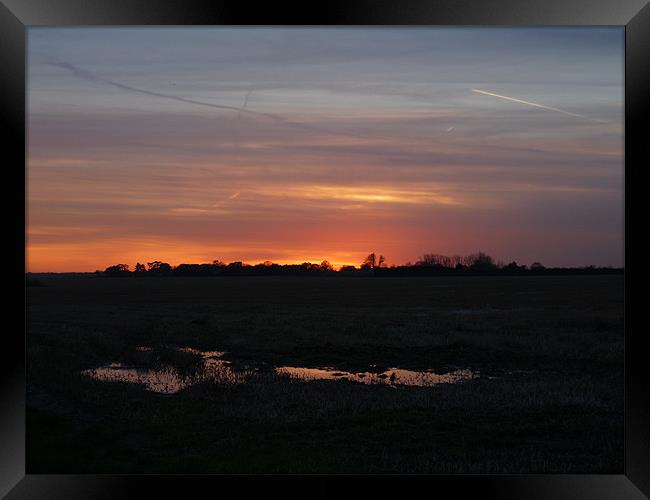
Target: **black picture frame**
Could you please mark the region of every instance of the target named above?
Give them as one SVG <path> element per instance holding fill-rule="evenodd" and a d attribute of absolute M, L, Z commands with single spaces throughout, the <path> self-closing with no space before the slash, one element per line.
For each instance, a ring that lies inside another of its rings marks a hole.
<path fill-rule="evenodd" d="M 25 217 L 26 203 L 18 198 L 25 193 L 25 149 L 25 80 L 26 28 L 33 26 L 108 25 L 352 25 L 553 25 L 576 26 L 595 25 L 624 26 L 626 35 L 625 105 L 625 469 L 622 475 L 444 475 L 426 476 L 427 488 L 453 492 L 454 497 L 550 499 L 641 499 L 650 496 L 650 392 L 646 385 L 646 329 L 642 320 L 643 294 L 632 292 L 632 285 L 647 283 L 648 272 L 642 261 L 642 246 L 632 248 L 633 217 L 643 221 L 644 182 L 648 177 L 644 153 L 648 153 L 644 131 L 650 86 L 650 7 L 647 0 L 343 0 L 317 4 L 302 2 L 298 8 L 271 2 L 257 4 L 219 0 L 3 0 L 0 4 L 0 95 L 5 142 L 5 172 L 13 175 L 5 184 L 5 193 L 12 192 L 15 198 L 3 196 L 6 218 L 16 223 L 14 232 L 5 231 L 6 238 L 15 242 L 7 258 L 15 272 L 5 274 L 5 282 L 11 281 L 20 290 L 10 311 L 18 318 L 17 325 L 4 331 L 0 386 L 0 494 L 12 498 L 123 498 L 146 488 L 146 495 L 191 497 L 193 488 L 216 488 L 224 480 L 224 476 L 95 476 L 25 475 Z M 373 480 L 374 487 L 382 487 L 383 479 Z"/>

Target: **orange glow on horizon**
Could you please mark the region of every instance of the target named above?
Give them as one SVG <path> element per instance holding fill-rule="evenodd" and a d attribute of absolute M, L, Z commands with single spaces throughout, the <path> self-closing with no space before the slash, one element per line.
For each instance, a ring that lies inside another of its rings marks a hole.
<path fill-rule="evenodd" d="M 29 246 L 26 252 L 27 272 L 93 272 L 119 263 L 127 264 L 132 270 L 137 262 L 145 264 L 156 260 L 166 262 L 173 266 L 181 264 L 204 264 L 218 260 L 226 264 L 238 261 L 248 265 L 254 265 L 269 261 L 279 265 L 308 263 L 319 264 L 326 260 L 336 269 L 348 265 L 359 266 L 367 255 L 374 250 L 350 252 L 323 252 L 322 256 L 317 253 L 296 253 L 280 258 L 267 258 L 259 250 L 249 249 L 222 248 L 219 252 L 212 247 L 206 246 L 186 247 L 142 241 L 138 242 L 113 241 L 109 243 L 105 242 L 86 243 L 79 245 L 72 244 L 38 245 Z"/>

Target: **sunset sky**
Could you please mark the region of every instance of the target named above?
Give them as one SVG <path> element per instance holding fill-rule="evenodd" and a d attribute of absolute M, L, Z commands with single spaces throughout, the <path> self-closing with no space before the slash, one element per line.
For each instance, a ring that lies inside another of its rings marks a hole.
<path fill-rule="evenodd" d="M 138 28 L 28 28 L 27 271 L 93 271 L 114 264 L 161 260 L 174 264 L 241 260 L 252 264 L 267 260 L 281 263 L 328 260 L 336 265 L 357 264 L 371 251 L 386 255 L 388 265 L 415 262 L 422 253 L 465 254 L 481 250 L 499 259 L 526 264 L 539 261 L 548 266 L 623 265 L 623 101 L 624 33 L 622 28 Z"/>

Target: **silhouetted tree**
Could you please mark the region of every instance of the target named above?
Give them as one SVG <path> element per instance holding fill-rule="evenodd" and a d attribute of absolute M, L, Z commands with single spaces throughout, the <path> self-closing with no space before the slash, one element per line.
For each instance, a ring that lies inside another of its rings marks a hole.
<path fill-rule="evenodd" d="M 320 265 L 320 269 L 323 271 L 328 272 L 334 271 L 334 269 L 330 262 L 326 260 L 323 260 Z"/>
<path fill-rule="evenodd" d="M 421 256 L 416 265 L 425 266 L 432 266 L 447 267 L 451 267 L 451 258 L 446 256 L 437 254 L 428 253 Z"/>
<path fill-rule="evenodd" d="M 462 257 L 458 255 L 454 255 L 450 257 L 450 267 L 454 268 L 458 266 L 462 261 Z"/>
<path fill-rule="evenodd" d="M 107 267 L 104 272 L 106 275 L 113 276 L 123 276 L 131 274 L 130 273 L 128 264 L 118 264 L 111 266 Z"/>
<path fill-rule="evenodd" d="M 134 272 L 129 271 L 129 265 L 121 264 L 107 267 L 104 271 L 96 271 L 97 275 L 114 276 L 153 275 L 158 276 L 172 275 L 177 276 L 256 275 L 264 276 L 271 275 L 311 275 L 338 274 L 346 276 L 412 276 L 509 274 L 525 275 L 533 273 L 537 275 L 596 274 L 619 274 L 623 272 L 622 268 L 607 268 L 591 266 L 585 266 L 578 268 L 547 268 L 537 261 L 533 263 L 530 269 L 513 261 L 506 265 L 501 261 L 496 261 L 490 256 L 481 251 L 463 257 L 457 256 L 447 256 L 431 253 L 423 254 L 416 264 L 394 265 L 387 267 L 385 256 L 372 253 L 366 257 L 360 267 L 350 266 L 342 266 L 337 273 L 328 261 L 324 260 L 319 264 L 307 262 L 281 265 L 270 261 L 265 261 L 253 266 L 237 261 L 226 265 L 217 259 L 211 263 L 197 264 L 180 264 L 173 268 L 168 263 L 157 261 L 147 263 L 148 271 L 142 263 L 136 263 Z"/>
<path fill-rule="evenodd" d="M 167 274 L 171 273 L 172 269 L 171 265 L 167 263 L 159 261 L 155 261 L 147 263 L 148 273 L 155 274 Z"/>
<path fill-rule="evenodd" d="M 385 257 L 381 254 L 378 258 L 374 252 L 366 257 L 361 265 L 361 269 L 373 269 L 380 268 L 384 265 L 385 261 Z"/>
<path fill-rule="evenodd" d="M 315 272 L 320 271 L 320 265 L 308 262 L 303 262 L 300 267 L 305 271 L 308 272 Z"/>
<path fill-rule="evenodd" d="M 373 252 L 366 257 L 362 263 L 361 266 L 362 269 L 372 269 L 375 267 L 376 261 L 376 256 L 374 252 Z"/>
<path fill-rule="evenodd" d="M 211 274 L 213 269 L 212 265 L 208 264 L 186 264 L 182 263 L 177 266 L 173 269 L 173 274 L 181 276 L 207 276 Z"/>
<path fill-rule="evenodd" d="M 442 255 L 438 254 L 428 253 L 421 256 L 415 265 L 422 266 L 429 266 L 449 268 L 455 268 L 463 262 L 463 258 L 457 255 L 451 256 Z"/>
<path fill-rule="evenodd" d="M 497 268 L 492 257 L 484 253 L 479 251 L 478 253 L 467 256 L 467 260 L 468 266 L 473 270 L 481 271 L 488 270 L 493 270 Z"/>

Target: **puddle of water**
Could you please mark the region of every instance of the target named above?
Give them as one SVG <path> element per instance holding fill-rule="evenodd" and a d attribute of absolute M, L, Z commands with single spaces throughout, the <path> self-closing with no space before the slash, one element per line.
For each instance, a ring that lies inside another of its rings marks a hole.
<path fill-rule="evenodd" d="M 135 383 L 145 385 L 148 390 L 159 393 L 168 394 L 172 394 L 184 388 L 188 385 L 185 379 L 177 371 L 170 367 L 158 370 L 144 370 L 128 367 L 119 363 L 111 363 L 111 364 L 90 370 L 86 370 L 81 374 L 89 376 L 97 380 L 112 382 L 124 382 Z"/>
<path fill-rule="evenodd" d="M 93 369 L 83 371 L 82 374 L 101 381 L 124 382 L 141 384 L 151 391 L 164 394 L 173 394 L 185 388 L 200 382 L 207 381 L 232 385 L 244 382 L 249 372 L 234 371 L 230 366 L 230 362 L 220 359 L 225 353 L 218 351 L 200 351 L 190 348 L 178 348 L 179 351 L 197 354 L 202 357 L 203 367 L 193 375 L 184 375 L 172 367 L 166 367 L 159 369 L 142 369 L 126 366 L 120 363 L 112 363 Z M 149 347 L 137 347 L 136 350 L 145 352 L 153 350 Z"/>
<path fill-rule="evenodd" d="M 243 383 L 257 370 L 234 371 L 229 361 L 221 359 L 225 353 L 221 351 L 202 351 L 188 347 L 183 347 L 176 350 L 202 356 L 202 366 L 197 372 L 189 375 L 183 374 L 171 366 L 158 369 L 143 369 L 127 366 L 121 363 L 112 363 L 93 369 L 86 370 L 81 373 L 100 381 L 137 383 L 143 385 L 150 391 L 165 394 L 173 394 L 192 385 L 205 381 L 222 384 L 233 385 Z M 371 385 L 429 387 L 441 384 L 452 384 L 477 378 L 478 373 L 468 369 L 461 369 L 442 374 L 436 373 L 430 370 L 422 371 L 415 371 L 397 368 L 390 368 L 383 372 L 352 372 L 337 370 L 333 368 L 312 368 L 284 366 L 275 368 L 275 374 L 305 381 L 316 380 L 346 380 Z M 147 352 L 152 351 L 152 347 L 138 346 L 136 351 Z"/>
<path fill-rule="evenodd" d="M 396 386 L 400 385 L 405 386 L 428 387 L 440 384 L 452 384 L 476 378 L 479 374 L 467 369 L 462 369 L 442 374 L 438 374 L 431 371 L 414 371 L 396 368 L 390 368 L 382 373 L 364 372 L 348 372 L 327 368 L 312 368 L 290 367 L 276 367 L 276 373 L 297 379 L 306 380 L 348 380 L 370 385 L 377 384 Z"/>
<path fill-rule="evenodd" d="M 225 351 L 202 351 L 192 348 L 188 347 L 178 348 L 179 351 L 193 354 L 201 356 L 205 360 L 210 360 L 216 358 L 220 358 L 225 355 Z"/>

